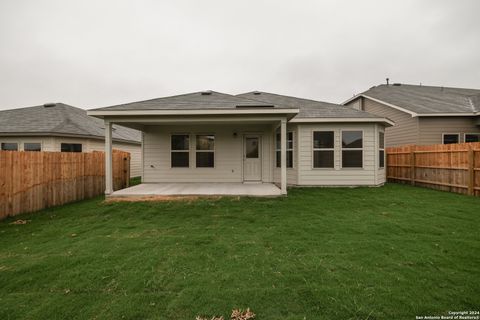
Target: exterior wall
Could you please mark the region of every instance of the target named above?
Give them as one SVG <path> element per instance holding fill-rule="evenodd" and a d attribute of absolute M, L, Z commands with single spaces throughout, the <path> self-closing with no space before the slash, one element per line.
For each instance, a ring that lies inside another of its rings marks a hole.
<path fill-rule="evenodd" d="M 287 124 L 287 132 L 293 132 L 293 168 L 287 168 L 287 185 L 298 185 L 298 156 L 299 152 L 298 143 L 298 126 L 293 124 Z M 273 181 L 276 183 L 280 183 L 281 177 L 281 169 L 276 167 L 276 135 L 275 137 L 276 131 L 276 127 L 273 132 L 273 143 L 272 147 L 273 157 Z"/>
<path fill-rule="evenodd" d="M 419 135 L 419 123 L 417 117 L 413 117 L 409 114 L 371 100 L 366 98 L 361 98 L 354 100 L 347 104 L 349 106 L 353 106 L 361 100 L 362 109 L 367 112 L 375 114 L 389 119 L 395 122 L 394 126 L 386 128 L 385 133 L 385 140 L 386 146 L 393 146 L 409 144 L 417 144 Z"/>
<path fill-rule="evenodd" d="M 298 161 L 298 185 L 312 186 L 316 185 L 325 186 L 345 186 L 366 185 L 370 186 L 383 184 L 385 181 L 385 169 L 378 169 L 378 132 L 385 128 L 377 124 L 344 123 L 318 124 L 311 124 L 306 124 L 298 125 L 298 146 L 299 150 Z M 348 168 L 342 169 L 341 164 L 341 130 L 363 130 L 363 168 Z M 334 131 L 334 168 L 313 168 L 313 131 Z"/>
<path fill-rule="evenodd" d="M 77 143 L 82 144 L 82 151 L 86 152 L 97 151 L 104 151 L 104 140 L 80 138 L 60 137 L 22 136 L 13 137 L 9 136 L 7 137 L 0 137 L 0 142 L 15 142 L 19 144 L 19 151 L 24 151 L 24 143 L 41 143 L 42 151 L 59 152 L 61 151 L 61 143 Z M 131 177 L 140 176 L 141 174 L 141 145 L 114 142 L 112 147 L 123 151 L 130 152 L 131 156 L 131 160 L 130 171 Z"/>
<path fill-rule="evenodd" d="M 258 125 L 230 124 L 228 125 L 205 125 L 149 126 L 144 133 L 143 157 L 144 169 L 143 182 L 149 183 L 154 182 L 243 182 L 243 134 L 261 134 L 262 176 L 262 182 L 272 182 L 273 168 L 273 130 L 271 125 Z M 195 134 L 203 134 L 215 134 L 215 168 L 195 168 Z M 171 168 L 170 151 L 170 135 L 175 133 L 190 134 L 190 168 Z"/>
<path fill-rule="evenodd" d="M 423 145 L 436 144 L 443 144 L 443 133 L 460 133 L 460 142 L 465 142 L 465 133 L 480 133 L 480 126 L 475 125 L 477 118 L 473 117 L 419 117 L 419 126 L 420 130 L 419 135 L 419 144 Z"/>

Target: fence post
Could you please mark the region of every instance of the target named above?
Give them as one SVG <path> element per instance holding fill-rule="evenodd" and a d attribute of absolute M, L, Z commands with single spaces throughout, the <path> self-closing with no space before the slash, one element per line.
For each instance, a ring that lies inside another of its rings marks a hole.
<path fill-rule="evenodd" d="M 416 172 L 415 163 L 415 146 L 410 146 L 410 177 L 411 185 L 414 186 L 415 186 L 415 170 Z"/>
<path fill-rule="evenodd" d="M 130 156 L 129 154 L 124 157 L 124 164 L 125 182 L 125 187 L 127 188 L 129 187 L 130 177 Z"/>
<path fill-rule="evenodd" d="M 468 149 L 468 194 L 470 195 L 474 195 L 475 174 L 474 167 L 475 160 L 474 157 L 474 151 L 472 146 L 470 145 Z"/>

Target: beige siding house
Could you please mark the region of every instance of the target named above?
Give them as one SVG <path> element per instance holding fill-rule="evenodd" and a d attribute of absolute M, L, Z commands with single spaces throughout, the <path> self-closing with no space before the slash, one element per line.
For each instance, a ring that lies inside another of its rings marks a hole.
<path fill-rule="evenodd" d="M 386 146 L 392 146 L 411 144 L 425 145 L 434 144 L 470 142 L 480 142 L 480 90 L 410 85 L 402 84 L 394 84 L 392 85 L 379 85 L 349 99 L 343 104 L 358 110 L 362 110 L 394 121 L 396 125 L 386 129 Z"/>
<path fill-rule="evenodd" d="M 82 152 L 105 151 L 104 124 L 102 120 L 88 116 L 85 110 L 60 103 L 32 107 L 0 111 L 0 149 L 4 150 L 68 152 Z M 113 148 L 131 153 L 131 165 L 130 172 L 132 177 L 140 176 L 142 172 L 141 133 L 136 130 L 116 125 L 113 132 Z"/>
<path fill-rule="evenodd" d="M 296 186 L 377 186 L 385 183 L 384 152 L 384 129 L 394 124 L 390 120 L 362 111 L 339 105 L 257 91 L 238 95 L 231 95 L 210 91 L 187 94 L 131 103 L 87 111 L 89 115 L 103 119 L 106 130 L 106 142 L 108 147 L 112 124 L 118 124 L 143 131 L 142 183 L 146 185 L 196 184 L 205 183 L 228 186 L 233 183 L 245 185 L 266 184 L 277 185 L 281 194 L 287 194 L 287 185 Z M 112 194 L 110 169 L 107 162 L 107 194 Z"/>

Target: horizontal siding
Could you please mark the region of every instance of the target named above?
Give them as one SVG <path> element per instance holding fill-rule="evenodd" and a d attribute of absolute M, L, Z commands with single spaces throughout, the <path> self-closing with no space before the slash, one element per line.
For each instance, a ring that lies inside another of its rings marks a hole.
<path fill-rule="evenodd" d="M 299 150 L 298 185 L 305 185 L 336 186 L 375 185 L 385 182 L 378 179 L 377 174 L 379 170 L 376 155 L 378 151 L 376 133 L 377 135 L 377 124 L 307 124 L 298 126 L 299 146 Z M 350 168 L 346 169 L 341 169 L 341 130 L 363 130 L 363 168 L 359 169 L 354 169 Z M 334 131 L 335 135 L 334 154 L 334 168 L 330 169 L 319 169 L 313 168 L 313 131 Z"/>
<path fill-rule="evenodd" d="M 143 182 L 243 182 L 243 134 L 258 134 L 262 136 L 262 182 L 272 182 L 272 165 L 273 161 L 272 154 L 272 127 L 268 125 L 249 125 L 236 124 L 230 125 L 153 126 L 148 127 L 144 135 L 144 173 Z M 171 133 L 190 133 L 192 139 L 196 133 L 206 133 L 215 134 L 215 168 L 195 168 L 194 140 L 190 141 L 190 168 L 170 168 L 170 137 Z"/>
<path fill-rule="evenodd" d="M 460 142 L 464 142 L 465 137 L 465 133 L 480 133 L 480 127 L 475 125 L 476 117 L 420 117 L 420 131 L 419 144 L 425 145 L 434 144 L 443 144 L 442 135 L 444 133 L 460 133 Z"/>
<path fill-rule="evenodd" d="M 395 125 L 391 127 L 387 127 L 385 131 L 385 140 L 386 146 L 394 146 L 408 144 L 414 144 L 418 143 L 418 118 L 411 117 L 411 115 L 388 106 L 371 100 L 367 98 L 362 98 L 363 110 L 389 119 L 394 121 Z M 347 105 L 353 105 L 353 101 Z"/>

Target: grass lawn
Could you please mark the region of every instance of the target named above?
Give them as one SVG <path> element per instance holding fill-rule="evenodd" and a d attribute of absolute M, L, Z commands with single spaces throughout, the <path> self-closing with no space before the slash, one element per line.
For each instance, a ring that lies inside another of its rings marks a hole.
<path fill-rule="evenodd" d="M 332 189 L 308 188 L 290 190 L 288 198 L 263 199 L 241 198 L 185 202 L 103 203 L 102 197 L 0 221 L 0 319 L 195 319 L 195 315 L 229 315 L 232 308 L 251 308 L 260 319 L 415 319 L 415 315 L 437 315 L 452 310 L 479 310 L 480 303 L 480 199 L 471 197 L 399 185 L 388 185 L 382 188 Z M 18 218 L 30 220 L 24 225 L 10 224 Z"/>

